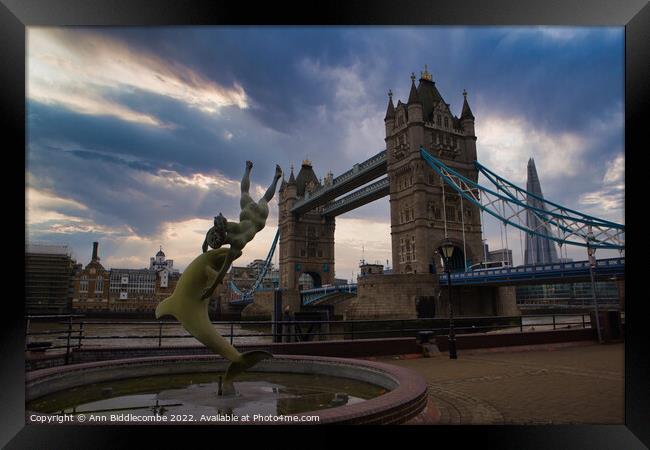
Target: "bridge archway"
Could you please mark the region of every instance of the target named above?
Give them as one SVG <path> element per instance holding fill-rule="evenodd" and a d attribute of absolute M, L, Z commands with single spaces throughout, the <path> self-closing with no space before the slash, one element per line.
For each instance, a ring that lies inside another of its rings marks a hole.
<path fill-rule="evenodd" d="M 461 244 L 452 241 L 454 244 L 454 249 L 452 255 L 450 259 L 450 272 L 464 272 L 466 269 L 465 262 L 467 257 L 464 252 Z M 440 256 L 438 256 L 438 260 L 436 262 L 437 267 L 439 267 L 441 273 L 444 272 L 444 268 L 441 262 Z M 437 255 L 443 255 L 442 247 L 439 244 L 436 248 Z"/>
<path fill-rule="evenodd" d="M 314 271 L 305 271 L 300 274 L 298 280 L 299 286 L 299 290 L 309 289 L 322 287 L 322 277 L 318 272 Z"/>

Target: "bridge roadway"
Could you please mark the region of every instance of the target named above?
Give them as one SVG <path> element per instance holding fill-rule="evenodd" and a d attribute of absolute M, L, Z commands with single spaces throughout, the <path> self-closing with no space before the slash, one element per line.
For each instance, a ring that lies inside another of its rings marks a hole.
<path fill-rule="evenodd" d="M 506 286 L 532 284 L 590 282 L 589 261 L 579 261 L 567 263 L 558 263 L 542 265 L 513 267 L 456 273 L 451 274 L 452 286 L 467 285 L 479 286 L 483 285 L 496 286 Z M 331 296 L 344 292 L 357 293 L 357 283 L 336 286 L 328 286 L 301 291 L 302 305 L 309 305 L 326 299 Z M 595 270 L 595 278 L 601 282 L 603 277 L 613 278 L 623 278 L 625 273 L 625 258 L 598 259 Z M 447 286 L 447 274 L 439 274 L 439 281 L 441 286 Z"/>
<path fill-rule="evenodd" d="M 589 262 L 584 260 L 575 262 L 511 267 L 463 272 L 451 273 L 451 281 L 453 286 L 488 286 L 506 286 L 519 285 L 586 282 L 590 281 Z M 357 283 L 341 285 L 320 287 L 301 291 L 302 305 L 310 305 L 332 296 L 346 293 L 357 294 Z M 612 278 L 625 278 L 625 257 L 596 260 L 595 279 L 602 282 L 603 277 Z M 252 302 L 252 298 L 230 301 L 231 305 L 244 305 Z M 439 275 L 440 286 L 445 286 L 448 280 L 445 273 Z"/>
<path fill-rule="evenodd" d="M 336 295 L 343 294 L 356 294 L 357 290 L 357 283 L 351 284 L 328 286 L 301 291 L 301 296 L 302 304 L 306 306 Z"/>
<path fill-rule="evenodd" d="M 306 193 L 304 198 L 296 202 L 291 210 L 292 213 L 299 215 L 306 213 L 333 200 L 341 195 L 345 194 L 387 173 L 387 163 L 386 150 L 382 150 L 381 152 L 362 162 L 354 165 L 353 168 L 334 178 L 332 184 L 328 186 L 323 186 L 311 193 Z"/>
<path fill-rule="evenodd" d="M 578 261 L 576 262 L 522 266 L 463 272 L 451 273 L 451 285 L 512 285 L 558 283 L 568 283 L 590 281 L 589 261 Z M 601 281 L 603 276 L 621 278 L 625 276 L 625 257 L 597 260 L 594 273 L 597 280 Z M 446 274 L 440 274 L 440 285 L 447 285 Z"/>

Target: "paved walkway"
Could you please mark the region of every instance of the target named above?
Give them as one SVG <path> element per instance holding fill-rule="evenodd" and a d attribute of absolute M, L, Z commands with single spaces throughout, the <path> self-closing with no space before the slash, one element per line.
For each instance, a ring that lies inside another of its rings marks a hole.
<path fill-rule="evenodd" d="M 428 383 L 430 400 L 435 406 L 440 417 L 439 424 L 624 424 L 624 344 L 596 344 L 588 342 L 526 347 L 459 351 L 458 360 L 450 360 L 446 353 L 430 358 L 412 357 L 379 357 L 375 360 L 410 368 L 424 376 Z"/>

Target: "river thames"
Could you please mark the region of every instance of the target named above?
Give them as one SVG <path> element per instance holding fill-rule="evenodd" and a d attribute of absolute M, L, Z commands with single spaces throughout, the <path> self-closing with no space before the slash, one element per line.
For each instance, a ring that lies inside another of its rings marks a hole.
<path fill-rule="evenodd" d="M 90 319 L 84 318 L 81 343 L 82 347 L 145 347 L 170 346 L 194 346 L 202 345 L 186 332 L 179 323 L 171 321 L 167 322 L 147 321 L 139 319 Z M 501 327 L 487 332 L 494 333 L 558 329 L 590 327 L 589 314 L 570 315 L 542 316 L 524 316 L 522 322 L 522 327 Z M 272 342 L 270 323 L 257 324 L 232 322 L 233 323 L 214 323 L 215 328 L 221 335 L 230 340 L 229 334 L 233 333 L 233 344 L 238 345 L 267 343 Z M 58 322 L 31 322 L 29 326 L 29 342 L 51 342 L 51 346 L 66 346 L 68 337 L 68 324 L 65 320 Z M 70 345 L 74 347 L 79 345 L 80 323 L 76 321 L 71 325 Z M 322 339 L 343 339 L 343 324 L 331 323 L 329 329 L 330 333 L 342 333 L 337 335 L 323 336 Z M 47 334 L 31 334 L 33 333 L 49 333 Z M 364 337 L 358 334 L 357 338 Z"/>

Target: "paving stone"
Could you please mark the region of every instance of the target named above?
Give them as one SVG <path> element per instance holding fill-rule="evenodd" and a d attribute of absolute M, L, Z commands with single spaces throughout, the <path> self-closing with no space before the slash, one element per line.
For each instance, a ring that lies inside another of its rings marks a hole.
<path fill-rule="evenodd" d="M 540 346 L 521 351 L 477 352 L 461 352 L 457 361 L 446 358 L 388 359 L 378 358 L 379 361 L 410 368 L 424 376 L 429 386 L 429 398 L 438 410 L 440 424 L 624 424 L 624 345 L 577 344 L 573 346 Z"/>

